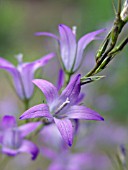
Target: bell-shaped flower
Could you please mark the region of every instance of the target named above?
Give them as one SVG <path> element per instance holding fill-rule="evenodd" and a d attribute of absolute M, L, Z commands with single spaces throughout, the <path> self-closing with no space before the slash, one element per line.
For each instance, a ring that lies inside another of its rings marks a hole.
<path fill-rule="evenodd" d="M 105 31 L 105 29 L 102 29 L 92 32 L 89 33 L 80 38 L 78 42 L 76 42 L 76 29 L 74 26 L 73 30 L 69 27 L 63 24 L 60 24 L 58 27 L 59 32 L 60 36 L 59 37 L 51 33 L 45 32 L 38 32 L 37 31 L 36 36 L 42 36 L 42 35 L 51 37 L 57 40 L 60 46 L 60 53 L 63 65 L 66 70 L 66 71 L 71 72 L 75 72 L 80 66 L 82 62 L 83 58 L 84 49 L 86 48 L 88 44 L 94 40 L 99 39 L 101 39 L 97 36 Z"/>
<path fill-rule="evenodd" d="M 34 74 L 37 69 L 43 66 L 48 63 L 48 61 L 54 57 L 56 55 L 53 53 L 51 53 L 33 62 L 29 63 L 23 63 L 22 60 L 22 54 L 19 54 L 17 57 L 18 62 L 18 66 L 16 67 L 11 63 L 3 58 L 0 57 L 0 69 L 6 70 L 6 71 L 10 73 L 13 78 L 14 82 L 15 89 L 19 97 L 24 100 L 24 99 L 28 99 L 32 96 L 34 88 L 32 81 L 33 77 L 34 79 Z"/>
<path fill-rule="evenodd" d="M 28 123 L 24 125 L 19 126 L 19 127 L 17 126 L 15 117 L 6 115 L 7 116 L 4 116 L 0 123 L 0 141 L 1 149 L 2 153 L 3 153 L 10 156 L 16 156 L 18 154 L 23 153 L 27 153 L 32 155 L 32 160 L 36 159 L 37 155 L 38 155 L 39 151 L 36 145 L 32 142 L 24 138 L 36 129 L 41 123 L 39 122 Z"/>
<path fill-rule="evenodd" d="M 73 141 L 73 137 L 74 131 L 72 123 L 72 120 L 77 119 L 92 120 L 96 120 L 100 121 L 104 120 L 98 113 L 84 106 L 78 104 L 80 93 L 81 86 L 80 85 L 80 75 L 76 75 L 78 76 L 73 77 L 67 86 L 63 91 L 60 96 L 59 96 L 57 88 L 52 84 L 46 80 L 36 79 L 33 82 L 37 87 L 41 89 L 45 96 L 47 101 L 47 104 L 40 104 L 33 107 L 24 112 L 21 116 L 20 119 L 24 119 L 35 118 L 44 117 L 46 118 L 51 122 L 55 123 L 64 141 L 70 146 L 72 145 Z"/>

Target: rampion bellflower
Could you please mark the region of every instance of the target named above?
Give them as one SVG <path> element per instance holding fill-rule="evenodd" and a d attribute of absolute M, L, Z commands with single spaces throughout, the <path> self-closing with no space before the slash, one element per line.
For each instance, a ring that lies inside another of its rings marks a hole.
<path fill-rule="evenodd" d="M 39 151 L 36 145 L 30 141 L 24 138 L 32 132 L 41 124 L 40 122 L 36 122 L 28 123 L 24 125 L 22 125 L 18 127 L 16 121 L 15 117 L 7 115 L 3 117 L 0 123 L 0 141 L 1 149 L 2 153 L 3 153 L 10 156 L 15 156 L 20 153 L 27 153 L 32 155 L 32 159 L 34 160 L 37 156 Z"/>
<path fill-rule="evenodd" d="M 34 79 L 34 74 L 35 72 L 38 68 L 43 66 L 48 63 L 48 61 L 54 57 L 56 55 L 53 53 L 51 53 L 33 62 L 29 63 L 23 63 L 22 60 L 22 54 L 19 54 L 17 57 L 18 62 L 18 66 L 16 67 L 11 63 L 3 58 L 0 57 L 0 69 L 3 69 L 10 73 L 13 78 L 14 82 L 14 84 L 16 91 L 18 95 L 21 99 L 28 99 L 32 96 L 34 87 L 32 81 L 33 77 Z"/>
<path fill-rule="evenodd" d="M 37 79 L 33 80 L 33 82 L 44 94 L 46 98 L 47 102 L 47 104 L 40 104 L 33 107 L 24 112 L 21 116 L 20 119 L 26 119 L 33 118 L 44 117 L 55 123 L 62 137 L 66 143 L 70 146 L 72 145 L 73 141 L 73 132 L 74 130 L 72 124 L 72 120 L 76 119 L 95 120 L 96 120 L 100 121 L 104 119 L 96 112 L 84 106 L 80 105 L 78 105 L 78 100 L 80 93 L 81 86 L 80 85 L 80 75 L 78 75 L 73 77 L 67 86 L 63 91 L 59 97 L 59 95 L 57 89 L 54 85 L 49 82 L 45 80 Z"/>
<path fill-rule="evenodd" d="M 45 32 L 37 32 L 36 35 L 38 36 L 42 36 L 42 35 L 51 37 L 57 40 L 60 46 L 60 53 L 63 65 L 66 70 L 66 71 L 71 72 L 75 72 L 80 66 L 83 58 L 83 54 L 84 50 L 90 42 L 91 42 L 96 39 L 99 39 L 98 35 L 106 30 L 104 29 L 98 30 L 87 34 L 80 38 L 78 42 L 76 42 L 76 30 L 74 26 L 73 30 L 69 27 L 63 24 L 60 24 L 58 27 L 60 36 L 59 37 L 51 33 Z"/>

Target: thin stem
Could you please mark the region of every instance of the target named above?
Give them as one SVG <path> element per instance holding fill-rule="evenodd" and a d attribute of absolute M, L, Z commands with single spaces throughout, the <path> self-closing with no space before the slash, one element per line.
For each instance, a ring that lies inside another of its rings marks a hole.
<path fill-rule="evenodd" d="M 113 56 L 109 54 L 112 52 L 113 52 L 113 50 L 117 42 L 119 35 L 121 32 L 123 28 L 126 23 L 125 22 L 121 20 L 120 16 L 121 10 L 121 0 L 119 0 L 118 3 L 118 11 L 116 15 L 116 16 L 112 29 L 108 35 L 105 39 L 98 51 L 96 55 L 96 60 L 97 62 L 93 69 L 87 73 L 84 77 L 87 77 L 92 76 L 98 73 L 103 70 L 100 68 L 105 68 L 106 65 L 111 61 L 112 57 Z M 127 40 L 128 39 L 126 39 L 120 48 L 120 50 L 122 50 L 126 44 Z M 107 49 L 108 44 L 109 46 Z M 109 42 L 110 40 L 110 44 Z"/>
<path fill-rule="evenodd" d="M 66 86 L 69 82 L 72 75 L 71 71 L 70 73 L 69 71 L 67 74 L 66 72 L 65 79 L 65 84 Z"/>
<path fill-rule="evenodd" d="M 24 105 L 24 109 L 25 111 L 29 109 L 29 101 L 31 100 L 27 99 L 24 99 L 23 101 Z M 27 119 L 26 118 L 25 123 L 28 123 L 30 121 Z"/>
<path fill-rule="evenodd" d="M 23 101 L 25 108 L 25 110 L 28 110 L 29 106 L 29 99 L 24 99 Z"/>
<path fill-rule="evenodd" d="M 4 170 L 5 169 L 7 165 L 10 160 L 10 158 L 13 158 L 5 155 L 1 162 L 0 163 L 1 170 Z"/>

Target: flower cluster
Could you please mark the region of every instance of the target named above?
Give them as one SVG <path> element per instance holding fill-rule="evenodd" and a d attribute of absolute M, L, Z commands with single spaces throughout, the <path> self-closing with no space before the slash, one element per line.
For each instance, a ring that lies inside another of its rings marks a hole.
<path fill-rule="evenodd" d="M 29 102 L 32 97 L 34 91 L 34 87 L 33 83 L 42 91 L 46 99 L 46 103 L 36 105 L 30 108 L 26 107 L 27 110 L 20 116 L 20 120 L 29 119 L 28 122 L 33 118 L 37 118 L 41 122 L 35 121 L 31 123 L 26 123 L 21 126 L 17 126 L 16 122 L 15 117 L 6 115 L 2 118 L 1 123 L 1 131 L 0 140 L 2 148 L 2 152 L 8 155 L 14 156 L 22 152 L 32 153 L 32 159 L 35 159 L 38 154 L 38 150 L 37 146 L 30 141 L 25 138 L 28 134 L 36 129 L 39 125 L 44 126 L 48 124 L 55 124 L 63 140 L 63 143 L 68 146 L 72 146 L 74 137 L 78 128 L 79 120 L 89 120 L 104 121 L 103 117 L 101 116 L 95 111 L 81 104 L 84 95 L 81 92 L 81 74 L 73 75 L 75 71 L 79 68 L 81 63 L 83 60 L 83 52 L 86 47 L 92 40 L 99 39 L 98 35 L 104 31 L 104 29 L 99 30 L 85 35 L 76 44 L 76 35 L 75 30 L 70 29 L 68 26 L 61 24 L 59 28 L 60 37 L 50 33 L 35 33 L 38 35 L 46 35 L 50 36 L 54 38 L 59 42 L 60 48 L 61 60 L 64 70 L 61 69 L 59 75 L 58 84 L 56 88 L 51 82 L 43 79 L 34 79 L 34 72 L 40 67 L 44 66 L 51 58 L 55 57 L 55 53 L 51 53 L 33 62 L 29 63 L 23 63 L 22 59 L 24 55 L 20 54 L 16 56 L 18 62 L 18 66 L 16 67 L 11 63 L 5 59 L 1 57 L 0 60 L 0 68 L 10 73 L 13 78 L 15 90 L 20 99 L 25 102 Z M 70 77 L 68 82 L 65 82 L 65 70 L 66 74 L 70 73 Z M 43 121 L 40 119 L 43 118 Z"/>
<path fill-rule="evenodd" d="M 14 89 L 18 97 L 23 103 L 25 107 L 25 111 L 19 111 L 20 117 L 14 114 L 13 116 L 8 113 L 0 118 L 0 148 L 1 154 L 14 157 L 22 153 L 26 153 L 31 155 L 32 161 L 36 159 L 39 153 L 52 161 L 48 169 L 51 170 L 64 170 L 62 169 L 71 170 L 86 170 L 83 168 L 85 164 L 88 169 L 96 169 L 95 166 L 97 166 L 98 170 L 103 169 L 105 170 L 110 168 L 108 157 L 101 153 L 93 152 L 92 147 L 95 151 L 95 145 L 97 148 L 101 141 L 103 141 L 100 137 L 104 135 L 103 131 L 110 132 L 110 130 L 113 134 L 112 138 L 106 132 L 106 136 L 108 135 L 109 141 L 117 144 L 119 149 L 120 149 L 118 154 L 116 154 L 122 169 L 126 167 L 126 156 L 125 143 L 123 140 L 119 140 L 117 133 L 111 129 L 108 131 L 106 127 L 102 128 L 103 127 L 101 122 L 97 123 L 98 125 L 94 127 L 90 136 L 82 132 L 89 131 L 87 125 L 92 121 L 104 121 L 104 118 L 97 112 L 88 107 L 85 106 L 84 99 L 85 94 L 82 90 L 82 86 L 88 83 L 101 79 L 104 76 L 95 76 L 95 74 L 101 72 L 114 57 L 128 42 L 128 37 L 118 47 L 116 44 L 119 36 L 128 18 L 127 16 L 128 12 L 128 1 L 125 1 L 124 6 L 121 13 L 120 2 L 119 5 L 119 9 L 114 26 L 101 45 L 96 55 L 96 64 L 93 69 L 82 77 L 82 74 L 79 69 L 84 60 L 84 51 L 89 44 L 94 40 L 100 40 L 101 38 L 100 34 L 104 33 L 106 29 L 101 29 L 87 34 L 81 37 L 77 43 L 76 27 L 71 28 L 63 24 L 58 25 L 59 36 L 52 33 L 44 32 L 37 32 L 35 36 L 46 36 L 54 38 L 58 42 L 59 48 L 59 59 L 61 67 L 58 74 L 58 78 L 56 87 L 53 83 L 53 80 L 46 80 L 41 74 L 41 78 L 35 78 L 35 71 L 39 68 L 43 67 L 53 58 L 57 55 L 53 52 L 46 55 L 32 62 L 23 62 L 23 54 L 16 55 L 18 63 L 17 67 L 10 62 L 2 57 L 0 57 L 0 69 L 4 70 L 10 74 L 13 80 Z M 42 97 L 43 102 L 38 104 L 31 103 L 32 106 L 29 105 L 34 93 L 34 85 L 38 87 L 43 94 Z M 123 138 L 126 138 L 127 135 L 121 131 Z M 97 162 L 104 162 L 104 164 L 98 165 Z M 51 65 L 51 72 L 55 69 Z M 93 160 L 94 165 L 90 164 Z M 96 139 L 98 135 L 100 139 Z M 84 149 L 87 145 L 88 149 Z M 17 116 L 19 120 L 16 120 Z M 98 96 L 96 100 L 98 101 Z"/>

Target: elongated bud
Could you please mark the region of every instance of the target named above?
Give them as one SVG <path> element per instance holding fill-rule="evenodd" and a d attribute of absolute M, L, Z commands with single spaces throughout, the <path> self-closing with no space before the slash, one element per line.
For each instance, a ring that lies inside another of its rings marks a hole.
<path fill-rule="evenodd" d="M 128 0 L 125 0 L 122 11 L 120 15 L 121 19 L 126 22 L 128 21 Z"/>

